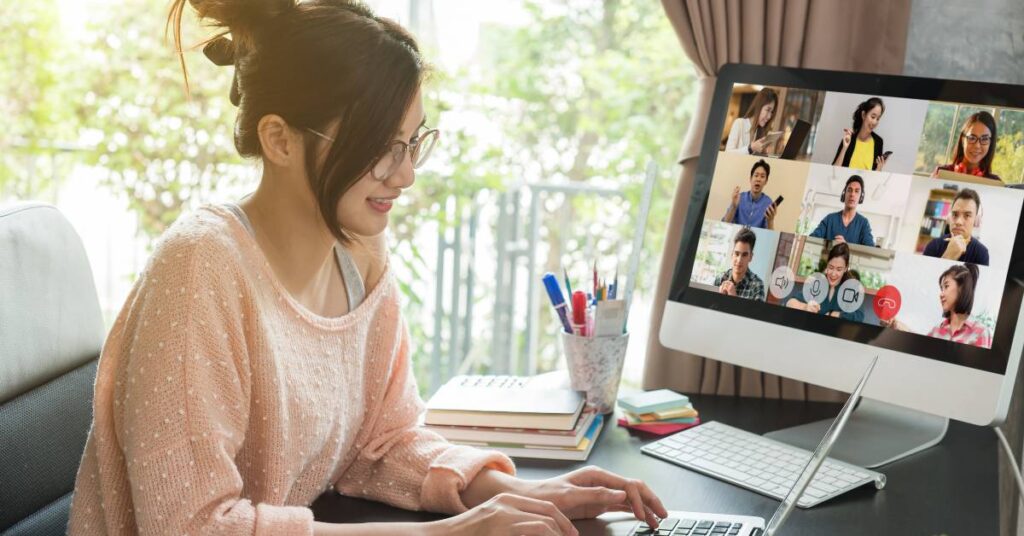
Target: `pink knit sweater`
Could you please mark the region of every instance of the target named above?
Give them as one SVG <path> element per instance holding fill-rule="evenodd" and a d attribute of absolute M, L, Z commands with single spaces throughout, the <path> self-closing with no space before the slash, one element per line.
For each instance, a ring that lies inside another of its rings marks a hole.
<path fill-rule="evenodd" d="M 465 510 L 458 493 L 485 466 L 514 474 L 513 464 L 505 455 L 452 445 L 417 425 L 423 406 L 410 370 L 409 336 L 400 311 L 397 286 L 389 270 L 355 310 L 337 319 L 317 316 L 294 300 L 277 280 L 253 238 L 231 212 L 210 205 L 178 221 L 161 240 L 121 311 L 102 350 L 95 386 L 94 418 L 77 478 L 69 527 L 70 534 L 231 534 L 304 535 L 312 533 L 311 502 L 331 487 L 346 495 L 374 499 L 404 508 L 454 513 Z"/>

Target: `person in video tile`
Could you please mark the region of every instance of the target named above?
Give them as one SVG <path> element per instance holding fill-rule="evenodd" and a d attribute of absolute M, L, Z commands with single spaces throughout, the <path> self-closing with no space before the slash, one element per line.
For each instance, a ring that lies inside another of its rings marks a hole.
<path fill-rule="evenodd" d="M 989 262 L 989 250 L 976 238 L 971 237 L 981 204 L 980 196 L 974 189 L 964 189 L 959 191 L 955 197 L 950 210 L 949 219 L 950 233 L 934 239 L 927 244 L 923 252 L 925 256 L 935 257 L 987 266 Z"/>
<path fill-rule="evenodd" d="M 884 152 L 884 142 L 881 136 L 874 132 L 878 125 L 885 110 L 884 102 L 879 97 L 872 97 L 861 103 L 854 112 L 852 129 L 848 128 L 843 128 L 843 135 L 834 158 L 833 165 L 857 169 L 882 171 L 886 163 L 887 157 Z"/>
<path fill-rule="evenodd" d="M 778 95 L 773 89 L 765 87 L 758 92 L 743 117 L 738 118 L 733 121 L 726 144 L 725 151 L 737 151 L 763 156 L 773 140 L 768 137 L 769 129 L 778 107 Z"/>
<path fill-rule="evenodd" d="M 762 280 L 748 268 L 753 257 L 756 240 L 756 235 L 747 227 L 742 227 L 733 238 L 732 266 L 716 278 L 714 284 L 719 287 L 719 293 L 747 299 L 765 300 L 765 288 Z"/>
<path fill-rule="evenodd" d="M 992 343 L 991 331 L 981 323 L 973 322 L 969 319 L 973 305 L 975 291 L 979 275 L 979 268 L 972 264 L 961 264 L 952 266 L 942 273 L 939 278 L 939 298 L 943 319 L 940 323 L 929 331 L 928 336 L 984 348 L 990 348 Z M 897 319 L 879 321 L 884 326 L 903 331 L 910 331 L 908 327 Z"/>
<path fill-rule="evenodd" d="M 984 178 L 992 180 L 994 184 L 1003 185 L 1000 177 L 992 173 L 992 162 L 996 153 L 997 145 L 997 127 L 994 117 L 988 112 L 982 111 L 973 114 L 967 119 L 960 133 L 951 164 L 937 167 L 932 176 L 937 177 L 939 171 L 950 171 Z"/>
<path fill-rule="evenodd" d="M 768 181 L 770 174 L 770 166 L 764 159 L 760 159 L 752 166 L 749 180 L 750 190 L 742 193 L 738 186 L 733 190 L 731 203 L 721 221 L 752 227 L 773 229 L 776 210 L 774 203 L 770 197 L 764 193 L 764 188 Z"/>
<path fill-rule="evenodd" d="M 864 313 L 859 309 L 851 313 L 845 313 L 839 306 L 837 292 L 838 288 L 847 280 L 854 277 L 849 271 L 850 255 L 849 246 L 845 243 L 836 243 L 829 251 L 824 272 L 829 288 L 826 299 L 820 303 L 813 301 L 805 302 L 796 297 L 791 297 L 786 303 L 787 307 L 798 309 L 813 313 L 860 322 L 864 320 Z M 796 288 L 793 295 L 798 295 Z"/>
<path fill-rule="evenodd" d="M 865 195 L 863 178 L 858 175 L 851 175 L 847 181 L 840 199 L 844 206 L 842 210 L 825 216 L 809 236 L 842 243 L 847 243 L 871 246 L 875 245 L 870 224 L 867 218 L 857 212 L 858 205 L 863 203 Z"/>

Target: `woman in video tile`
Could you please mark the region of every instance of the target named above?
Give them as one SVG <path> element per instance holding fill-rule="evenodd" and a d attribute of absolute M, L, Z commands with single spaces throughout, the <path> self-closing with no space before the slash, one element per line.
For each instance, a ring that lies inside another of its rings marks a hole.
<path fill-rule="evenodd" d="M 872 97 L 860 103 L 854 112 L 852 129 L 848 128 L 843 128 L 843 135 L 834 158 L 833 165 L 857 169 L 883 171 L 888 156 L 884 151 L 884 142 L 881 136 L 874 132 L 878 125 L 885 110 L 884 102 L 879 97 Z"/>
<path fill-rule="evenodd" d="M 726 144 L 725 151 L 737 151 L 757 155 L 766 155 L 766 150 L 777 138 L 780 133 L 770 133 L 769 129 L 778 107 L 778 95 L 773 89 L 765 87 L 758 92 L 743 117 L 735 119 L 732 124 Z"/>
<path fill-rule="evenodd" d="M 939 300 L 942 311 L 942 321 L 928 332 L 928 336 L 984 348 L 990 348 L 992 343 L 991 331 L 985 325 L 970 320 L 979 273 L 979 268 L 973 264 L 959 264 L 950 267 L 939 276 Z M 881 320 L 881 325 L 902 331 L 911 331 L 909 327 L 896 318 L 889 320 Z"/>
<path fill-rule="evenodd" d="M 821 302 L 810 300 L 805 302 L 796 297 L 791 297 L 786 303 L 787 307 L 803 310 L 808 312 L 830 316 L 859 322 L 863 321 L 864 313 L 858 309 L 850 313 L 845 312 L 840 308 L 838 298 L 838 288 L 846 281 L 854 277 L 849 271 L 850 257 L 850 247 L 845 243 L 837 243 L 829 251 L 824 271 L 824 275 L 829 287 L 827 293 Z M 795 289 L 793 295 L 797 295 Z"/>
<path fill-rule="evenodd" d="M 983 111 L 972 114 L 968 117 L 960 133 L 954 152 L 952 164 L 937 167 L 931 177 L 941 178 L 938 172 L 945 171 L 974 176 L 991 180 L 994 185 L 1003 185 L 1002 179 L 992 172 L 992 163 L 997 149 L 997 127 L 994 117 L 988 112 Z"/>

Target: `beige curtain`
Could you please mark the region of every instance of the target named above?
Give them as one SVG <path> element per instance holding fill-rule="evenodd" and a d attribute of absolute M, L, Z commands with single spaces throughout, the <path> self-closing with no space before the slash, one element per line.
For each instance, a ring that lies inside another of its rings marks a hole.
<path fill-rule="evenodd" d="M 681 159 L 682 168 L 669 221 L 652 311 L 643 385 L 647 389 L 668 387 L 683 391 L 759 397 L 820 400 L 840 400 L 839 394 L 830 390 L 668 349 L 659 344 L 659 334 L 664 305 L 671 283 L 686 209 L 692 192 L 695 170 L 718 69 L 725 63 L 745 63 L 884 73 L 901 73 L 903 67 L 911 0 L 898 0 L 879 2 L 834 0 L 662 0 L 665 11 L 678 36 L 684 51 L 699 73 L 697 106 L 683 144 Z"/>

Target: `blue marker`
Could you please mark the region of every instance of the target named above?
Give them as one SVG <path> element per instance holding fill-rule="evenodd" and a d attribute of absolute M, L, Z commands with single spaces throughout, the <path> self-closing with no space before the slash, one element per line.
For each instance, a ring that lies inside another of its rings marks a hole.
<path fill-rule="evenodd" d="M 556 276 L 549 272 L 544 275 L 542 279 L 553 306 L 560 319 L 566 333 L 572 333 L 572 327 L 570 323 L 566 309 L 567 305 L 561 292 Z"/>

